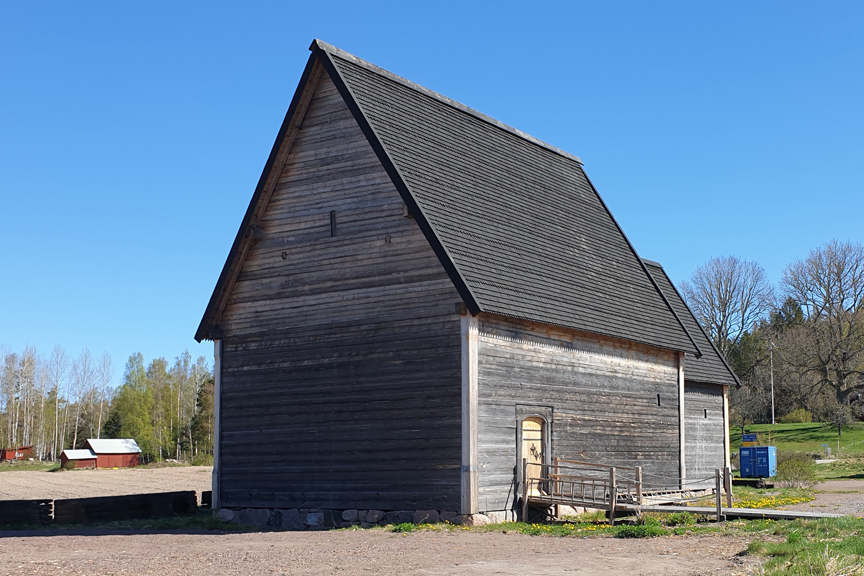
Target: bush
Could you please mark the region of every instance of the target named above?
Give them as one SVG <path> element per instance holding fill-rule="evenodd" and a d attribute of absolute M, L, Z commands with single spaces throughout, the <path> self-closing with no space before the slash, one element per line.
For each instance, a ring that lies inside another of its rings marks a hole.
<path fill-rule="evenodd" d="M 787 414 L 779 419 L 779 422 L 784 424 L 799 423 L 811 423 L 813 420 L 813 416 L 811 412 L 803 408 L 799 408 Z"/>
<path fill-rule="evenodd" d="M 65 464 L 62 465 L 60 469 L 65 470 L 72 470 L 76 469 L 76 461 L 72 460 L 68 460 Z"/>
<path fill-rule="evenodd" d="M 814 460 L 805 454 L 796 452 L 790 453 L 780 453 L 778 456 L 777 474 L 775 478 L 775 483 L 781 487 L 803 488 L 811 486 L 817 482 Z"/>
<path fill-rule="evenodd" d="M 685 526 L 695 524 L 696 521 L 694 516 L 687 512 L 677 512 L 669 515 L 665 522 L 669 526 Z"/>
<path fill-rule="evenodd" d="M 190 462 L 192 466 L 213 466 L 213 455 L 211 454 L 200 453 L 193 456 Z"/>

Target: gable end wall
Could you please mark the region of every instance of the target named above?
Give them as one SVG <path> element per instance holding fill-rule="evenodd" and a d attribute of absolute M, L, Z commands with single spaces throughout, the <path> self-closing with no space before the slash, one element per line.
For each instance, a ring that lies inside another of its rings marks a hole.
<path fill-rule="evenodd" d="M 460 319 L 457 292 L 413 219 L 403 216 L 402 200 L 328 76 L 324 76 L 310 105 L 262 221 L 263 239 L 250 249 L 221 319 L 222 347 L 220 442 L 220 493 L 223 507 L 419 509 L 458 510 L 460 494 Z M 330 212 L 336 210 L 337 236 L 331 237 Z"/>

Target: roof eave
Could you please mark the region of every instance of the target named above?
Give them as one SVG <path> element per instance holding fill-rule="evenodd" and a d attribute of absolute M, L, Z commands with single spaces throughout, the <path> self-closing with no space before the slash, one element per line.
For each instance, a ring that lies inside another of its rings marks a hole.
<path fill-rule="evenodd" d="M 695 321 L 699 329 L 713 350 L 717 355 L 732 377 L 735 383 L 737 388 L 743 387 L 743 384 L 737 376 L 734 371 L 728 363 L 723 354 L 717 349 L 712 340 L 705 331 L 701 324 L 695 316 L 686 301 L 671 280 L 662 265 L 655 261 L 643 259 L 643 263 L 650 263 L 657 266 L 666 277 L 676 294 Z"/>

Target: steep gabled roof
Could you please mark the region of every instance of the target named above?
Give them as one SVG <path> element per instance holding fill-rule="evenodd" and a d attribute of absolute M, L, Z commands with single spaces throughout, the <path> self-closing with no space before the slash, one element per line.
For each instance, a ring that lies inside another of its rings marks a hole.
<path fill-rule="evenodd" d="M 286 156 L 283 143 L 300 121 L 294 119 L 319 62 L 332 79 L 402 197 L 472 314 L 486 312 L 574 329 L 702 355 L 700 349 L 659 288 L 593 186 L 576 157 L 318 40 L 310 47 L 313 52 L 229 258 L 195 338 L 212 338 L 234 280 L 255 226 L 255 214 L 262 214 L 271 170 L 282 170 L 277 158 Z"/>
<path fill-rule="evenodd" d="M 650 260 L 642 259 L 647 268 L 676 311 L 687 327 L 690 334 L 694 336 L 704 355 L 698 359 L 687 354 L 684 372 L 686 381 L 735 386 L 741 387 L 740 381 L 722 355 L 714 345 L 660 264 Z"/>

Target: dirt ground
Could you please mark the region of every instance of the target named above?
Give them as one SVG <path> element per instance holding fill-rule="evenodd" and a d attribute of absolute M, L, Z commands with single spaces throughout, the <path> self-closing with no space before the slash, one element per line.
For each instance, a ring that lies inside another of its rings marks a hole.
<path fill-rule="evenodd" d="M 0 575 L 98 574 L 219 576 L 257 574 L 318 576 L 327 574 L 518 575 L 586 574 L 603 576 L 747 574 L 759 561 L 741 554 L 748 542 L 740 537 L 709 536 L 634 540 L 607 538 L 582 539 L 554 537 L 536 537 L 505 533 L 429 532 L 399 534 L 377 530 L 314 532 L 272 532 L 233 534 L 211 533 L 107 534 L 93 530 L 67 535 L 26 535 L 10 532 L 0 533 Z"/>
<path fill-rule="evenodd" d="M 814 488 L 817 492 L 814 501 L 790 506 L 783 507 L 784 509 L 854 515 L 855 516 L 864 516 L 864 480 L 832 480 L 817 484 Z"/>
<path fill-rule="evenodd" d="M 189 490 L 195 490 L 200 500 L 201 491 L 211 490 L 212 467 L 183 467 L 82 470 L 60 471 L 56 472 L 38 471 L 5 471 L 0 474 L 0 500 L 19 499 L 59 499 Z"/>

